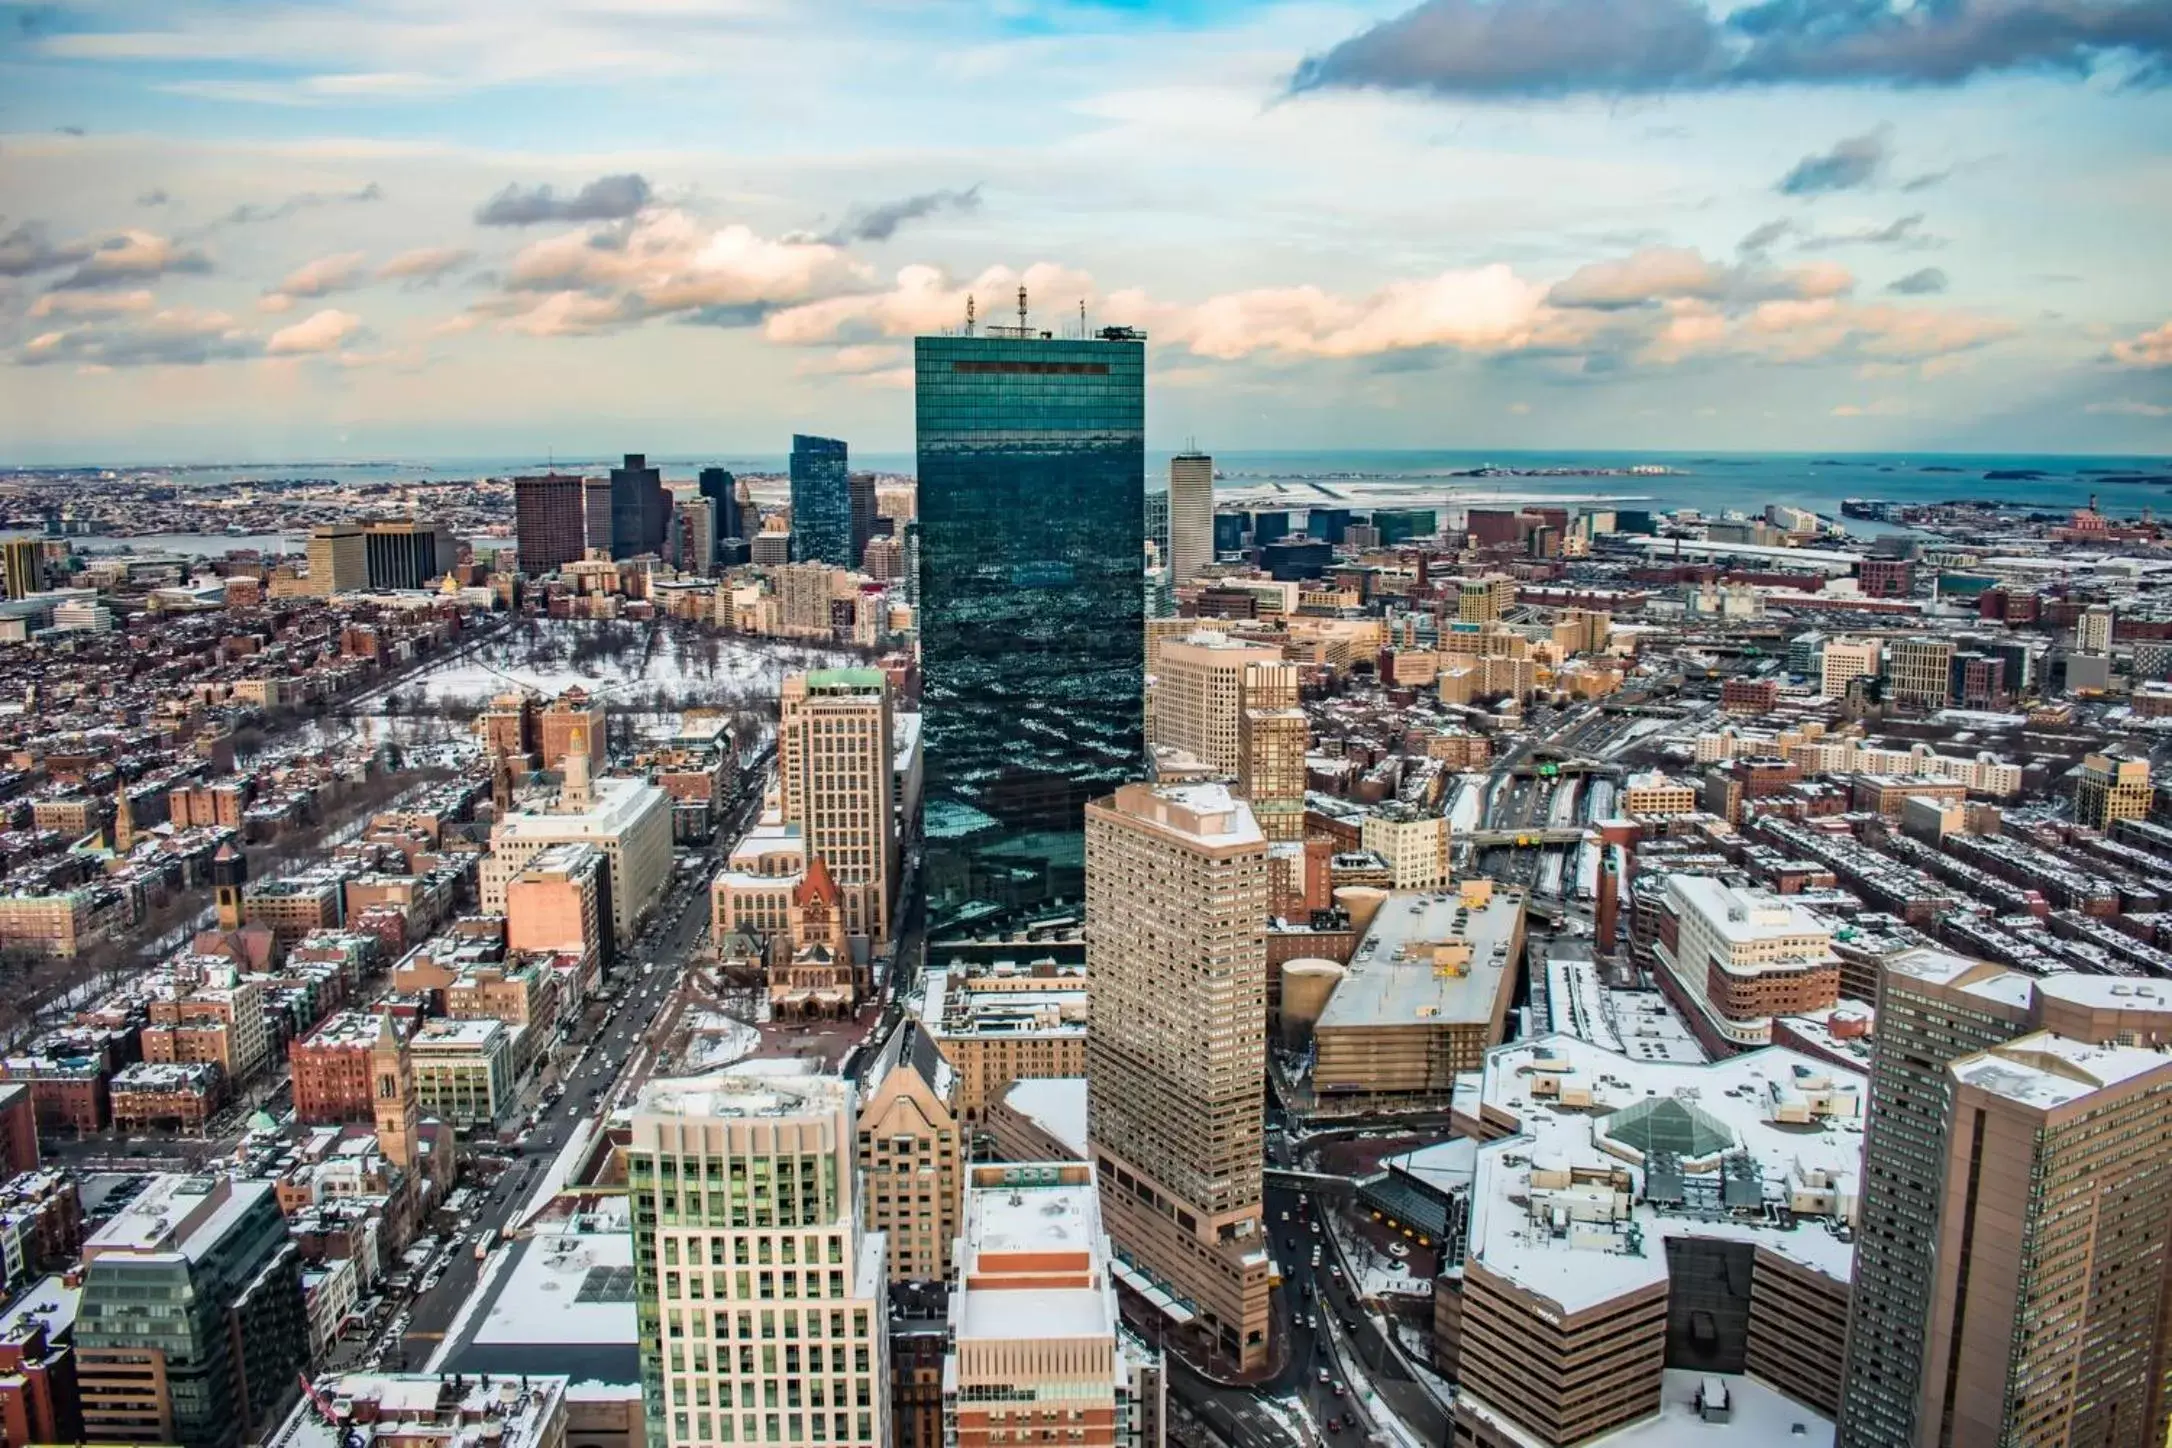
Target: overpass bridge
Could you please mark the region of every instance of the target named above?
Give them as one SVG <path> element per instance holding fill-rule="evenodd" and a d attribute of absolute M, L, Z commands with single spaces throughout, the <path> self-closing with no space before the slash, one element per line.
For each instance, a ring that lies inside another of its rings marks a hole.
<path fill-rule="evenodd" d="M 1585 827 L 1531 827 L 1522 828 L 1485 829 L 1455 832 L 1451 837 L 1455 844 L 1469 844 L 1479 848 L 1500 847 L 1535 847 L 1572 845 L 1582 842 L 1590 831 Z"/>
<path fill-rule="evenodd" d="M 1552 759 L 1541 756 L 1517 762 L 1505 772 L 1517 778 L 1584 776 L 1591 775 L 1618 777 L 1624 773 L 1622 765 L 1588 759 Z"/>

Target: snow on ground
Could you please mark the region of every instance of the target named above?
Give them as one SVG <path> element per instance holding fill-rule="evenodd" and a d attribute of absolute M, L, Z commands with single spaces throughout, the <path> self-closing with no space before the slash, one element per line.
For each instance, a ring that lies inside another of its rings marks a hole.
<path fill-rule="evenodd" d="M 1310 1416 L 1302 1399 L 1294 1394 L 1272 1399 L 1260 1394 L 1256 1399 L 1260 1410 L 1272 1419 L 1299 1443 L 1318 1442 L 1320 1434 L 1312 1425 Z"/>
<path fill-rule="evenodd" d="M 1615 806 L 1616 788 L 1612 780 L 1601 778 L 1595 778 L 1590 781 L 1586 796 L 1585 820 L 1594 822 L 1611 817 Z"/>
<path fill-rule="evenodd" d="M 1577 898 L 1587 900 L 1595 897 L 1601 860 L 1601 853 L 1598 847 L 1588 842 L 1576 847 L 1575 854 L 1576 892 Z"/>
<path fill-rule="evenodd" d="M 540 646 L 522 630 L 400 681 L 399 694 L 419 693 L 431 703 L 483 703 L 496 694 L 524 688 L 552 696 L 574 685 L 606 699 L 661 690 L 673 696 L 752 688 L 765 697 L 775 697 L 785 673 L 851 662 L 851 656 L 839 650 L 728 634 L 692 634 L 667 628 L 651 637 L 643 626 L 625 626 L 627 646 L 576 662 L 582 625 L 544 623 Z"/>
<path fill-rule="evenodd" d="M 753 1053 L 761 1044 L 760 1032 L 754 1026 L 718 1012 L 703 1011 L 694 1017 L 685 1047 L 684 1074 L 695 1074 L 727 1066 Z"/>
<path fill-rule="evenodd" d="M 1365 1257 L 1362 1252 L 1349 1259 L 1357 1269 L 1361 1293 L 1368 1296 L 1389 1292 L 1422 1294 L 1430 1285 L 1412 1277 L 1403 1261 L 1385 1257 Z"/>
<path fill-rule="evenodd" d="M 1579 793 L 1579 783 L 1574 777 L 1564 778 L 1554 791 L 1549 806 L 1549 825 L 1556 827 L 1565 827 L 1577 823 L 1576 809 Z"/>
<path fill-rule="evenodd" d="M 1452 834 L 1461 834 L 1481 827 L 1486 789 L 1485 776 L 1465 775 L 1458 779 L 1448 812 Z"/>
<path fill-rule="evenodd" d="M 1429 1335 L 1423 1329 L 1397 1319 L 1393 1324 L 1397 1342 L 1416 1380 L 1444 1407 L 1453 1407 L 1455 1388 L 1430 1367 L 1431 1344 Z"/>
<path fill-rule="evenodd" d="M 1560 896 L 1564 869 L 1563 854 L 1548 850 L 1544 856 L 1537 888 L 1538 894 Z"/>

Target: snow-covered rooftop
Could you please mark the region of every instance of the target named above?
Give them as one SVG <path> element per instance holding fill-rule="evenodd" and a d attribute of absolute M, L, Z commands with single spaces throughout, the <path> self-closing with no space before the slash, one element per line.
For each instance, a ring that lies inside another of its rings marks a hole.
<path fill-rule="evenodd" d="M 1013 1081 L 1003 1098 L 1006 1106 L 1032 1122 L 1083 1159 L 1088 1155 L 1088 1081 L 1082 1077 L 1028 1078 Z"/>
<path fill-rule="evenodd" d="M 1770 1047 L 1701 1066 L 1645 1061 L 1558 1033 L 1490 1051 L 1480 1090 L 1488 1113 L 1518 1124 L 1523 1134 L 1482 1147 L 1474 1191 L 1470 1258 L 1573 1312 L 1666 1278 L 1664 1237 L 1699 1236 L 1749 1240 L 1843 1283 L 1850 1279 L 1860 1179 L 1865 1077 L 1790 1050 Z"/>

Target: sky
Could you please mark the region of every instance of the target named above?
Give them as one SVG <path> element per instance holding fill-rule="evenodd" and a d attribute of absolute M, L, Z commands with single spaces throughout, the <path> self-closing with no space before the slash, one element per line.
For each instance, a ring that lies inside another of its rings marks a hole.
<path fill-rule="evenodd" d="M 1021 283 L 1037 326 L 1133 324 L 1149 331 L 1149 446 L 1223 450 L 1312 448 L 1914 450 L 2172 453 L 2172 7 L 2159 0 L 1407 0 L 1365 4 L 1168 0 L 0 0 L 0 464 L 783 452 L 792 431 L 838 435 L 865 453 L 911 450 L 911 337 L 1013 312 Z"/>

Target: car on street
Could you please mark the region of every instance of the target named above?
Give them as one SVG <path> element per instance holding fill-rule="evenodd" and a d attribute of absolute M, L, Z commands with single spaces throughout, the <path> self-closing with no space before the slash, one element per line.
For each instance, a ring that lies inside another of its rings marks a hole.
<path fill-rule="evenodd" d="M 1332 1381 L 1330 1372 L 1325 1368 L 1321 1368 L 1317 1370 L 1318 1380 L 1321 1384 L 1326 1384 Z"/>

